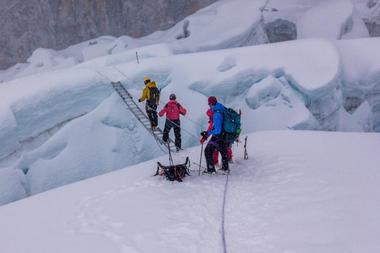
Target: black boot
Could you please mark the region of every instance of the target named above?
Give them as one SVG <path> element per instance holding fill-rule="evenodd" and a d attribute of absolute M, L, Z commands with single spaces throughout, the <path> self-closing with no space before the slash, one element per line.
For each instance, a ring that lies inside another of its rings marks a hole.
<path fill-rule="evenodd" d="M 202 174 L 206 174 L 211 175 L 216 173 L 215 167 L 211 165 L 208 165 L 206 170 L 202 172 L 204 173 Z"/>

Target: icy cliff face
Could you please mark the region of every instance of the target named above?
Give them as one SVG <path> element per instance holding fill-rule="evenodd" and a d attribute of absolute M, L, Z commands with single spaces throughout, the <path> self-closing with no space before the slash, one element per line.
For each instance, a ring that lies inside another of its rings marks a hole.
<path fill-rule="evenodd" d="M 371 35 L 372 36 L 380 36 L 380 1 L 378 0 L 370 0 L 367 2 L 367 6 L 369 10 L 369 14 L 368 17 L 364 18 L 366 24 Z"/>
<path fill-rule="evenodd" d="M 373 123 L 372 127 L 374 131 L 380 131 L 380 52 L 378 49 L 380 41 L 379 39 L 365 39 L 361 40 L 350 40 L 337 42 L 338 48 L 342 55 L 343 73 L 343 92 L 344 106 L 346 110 L 352 113 L 362 104 L 368 103 L 371 109 L 371 112 Z"/>
<path fill-rule="evenodd" d="M 111 1 L 98 0 L 94 1 L 44 0 L 16 1 L 0 0 L 1 15 L 0 22 L 0 70 L 20 62 L 24 62 L 36 48 L 51 48 L 56 50 L 104 35 L 117 36 L 128 35 L 134 37 L 141 37 L 158 30 L 164 30 L 173 26 L 187 16 L 206 6 L 216 2 L 228 7 L 228 1 L 205 0 L 173 1 L 166 0 L 162 1 L 121 0 Z M 369 32 L 371 36 L 379 36 L 380 32 L 380 2 L 376 0 L 352 0 L 315 1 L 307 0 L 258 0 L 244 3 L 248 10 L 257 5 L 261 14 L 261 25 L 252 30 L 248 38 L 243 37 L 235 43 L 222 45 L 226 47 L 282 41 L 313 36 L 334 37 L 339 39 L 365 37 Z M 181 31 L 175 34 L 176 39 L 181 40 L 191 36 L 191 22 L 184 20 L 181 26 Z M 234 9 L 240 4 L 231 3 L 231 12 L 241 16 L 256 18 L 256 10 L 249 14 L 245 14 L 245 10 Z"/>
<path fill-rule="evenodd" d="M 61 49 L 71 45 L 103 35 L 111 35 L 115 36 L 128 35 L 135 37 L 140 37 L 158 30 L 167 29 L 185 17 L 217 0 L 185 0 L 175 1 L 165 0 L 161 1 L 141 0 L 119 0 L 113 1 L 95 0 L 34 0 L 22 1 L 0 0 L 0 69 L 8 67 L 18 62 L 24 62 L 29 55 L 36 49 L 41 47 L 48 48 Z"/>

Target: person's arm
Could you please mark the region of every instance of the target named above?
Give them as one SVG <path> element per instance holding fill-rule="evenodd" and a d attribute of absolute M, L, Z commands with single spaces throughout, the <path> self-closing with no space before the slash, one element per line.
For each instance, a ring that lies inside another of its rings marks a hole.
<path fill-rule="evenodd" d="M 211 131 L 213 128 L 213 123 L 210 119 L 208 122 L 208 126 L 207 131 Z"/>
<path fill-rule="evenodd" d="M 167 105 L 165 105 L 163 109 L 160 111 L 158 115 L 161 117 L 166 113 L 167 113 Z"/>
<path fill-rule="evenodd" d="M 148 99 L 148 94 L 149 90 L 146 86 L 143 90 L 142 94 L 139 100 L 137 101 L 142 102 L 147 99 Z"/>
<path fill-rule="evenodd" d="M 223 117 L 221 113 L 219 112 L 215 112 L 213 115 L 213 129 L 208 131 L 207 130 L 208 135 L 217 135 L 221 134 L 222 130 L 222 123 Z"/>
<path fill-rule="evenodd" d="M 179 111 L 181 113 L 179 114 L 186 115 L 187 111 L 185 108 L 180 105 L 179 107 Z"/>

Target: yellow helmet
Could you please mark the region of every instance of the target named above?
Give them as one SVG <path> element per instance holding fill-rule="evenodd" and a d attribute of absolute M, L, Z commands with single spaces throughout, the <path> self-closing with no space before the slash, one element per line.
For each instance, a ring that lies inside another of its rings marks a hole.
<path fill-rule="evenodd" d="M 147 76 L 145 76 L 144 79 L 144 83 L 150 82 L 150 78 Z"/>

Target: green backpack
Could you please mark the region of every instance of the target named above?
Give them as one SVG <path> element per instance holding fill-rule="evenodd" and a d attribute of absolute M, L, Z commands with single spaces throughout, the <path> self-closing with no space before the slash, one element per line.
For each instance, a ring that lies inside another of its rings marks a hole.
<path fill-rule="evenodd" d="M 227 142 L 232 143 L 237 140 L 241 132 L 241 113 L 236 112 L 236 111 L 231 108 L 225 108 L 225 110 L 221 111 L 221 112 L 223 116 L 223 124 L 222 122 L 223 127 L 223 131 Z"/>

